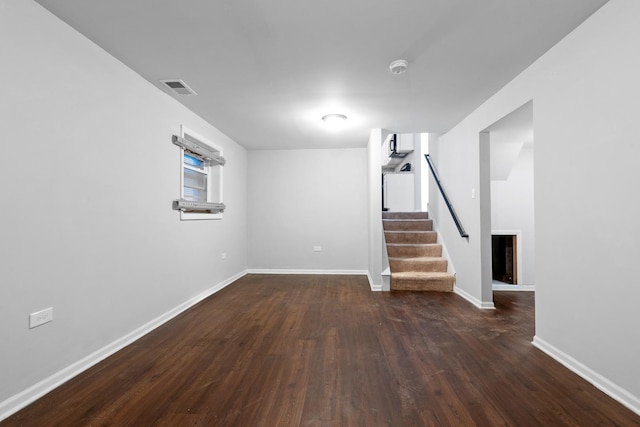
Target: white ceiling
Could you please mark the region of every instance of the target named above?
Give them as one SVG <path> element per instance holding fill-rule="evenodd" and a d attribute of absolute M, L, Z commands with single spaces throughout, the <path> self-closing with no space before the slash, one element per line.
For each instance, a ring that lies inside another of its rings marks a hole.
<path fill-rule="evenodd" d="M 446 132 L 600 7 L 606 0 L 325 0 L 35 0 L 159 88 L 159 79 L 181 78 L 199 95 L 176 99 L 248 149 L 365 147 L 370 128 L 383 128 L 398 132 Z M 320 117 L 333 112 L 348 115 L 344 130 L 329 132 Z M 395 59 L 408 59 L 410 68 L 404 75 L 392 75 L 387 67 Z"/>

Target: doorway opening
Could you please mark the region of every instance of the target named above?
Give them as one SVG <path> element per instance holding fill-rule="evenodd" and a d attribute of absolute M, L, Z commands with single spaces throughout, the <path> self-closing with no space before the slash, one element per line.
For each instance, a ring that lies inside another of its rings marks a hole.
<path fill-rule="evenodd" d="M 517 235 L 492 235 L 492 277 L 493 281 L 514 285 L 518 283 L 517 274 Z"/>
<path fill-rule="evenodd" d="M 493 301 L 493 290 L 535 291 L 535 268 L 534 179 L 533 101 L 529 101 L 479 133 L 480 153 L 480 200 L 482 287 L 482 301 Z"/>

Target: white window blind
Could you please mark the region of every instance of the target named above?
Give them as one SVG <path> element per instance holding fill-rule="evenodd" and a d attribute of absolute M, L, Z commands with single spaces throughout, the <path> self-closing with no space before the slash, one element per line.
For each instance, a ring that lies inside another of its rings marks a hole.
<path fill-rule="evenodd" d="M 190 136 L 186 133 L 184 138 L 173 134 L 172 140 L 174 144 L 179 146 L 182 148 L 200 156 L 207 161 L 215 164 L 224 165 L 226 161 L 219 151 L 213 148 L 207 144 Z"/>
<path fill-rule="evenodd" d="M 221 219 L 226 207 L 222 201 L 222 167 L 226 162 L 220 149 L 182 126 L 180 135 L 172 135 L 172 143 L 181 148 L 180 152 L 181 158 L 181 190 L 180 199 L 174 200 L 173 208 L 180 211 L 182 220 L 201 219 Z"/>

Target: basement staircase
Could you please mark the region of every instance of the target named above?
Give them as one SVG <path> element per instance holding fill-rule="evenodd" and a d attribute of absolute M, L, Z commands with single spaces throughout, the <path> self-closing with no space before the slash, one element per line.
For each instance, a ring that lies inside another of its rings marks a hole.
<path fill-rule="evenodd" d="M 428 218 L 428 212 L 383 212 L 383 225 L 391 275 L 390 284 L 391 291 L 405 290 L 412 291 L 430 291 L 449 292 L 453 291 L 454 276 L 447 272 L 448 261 L 442 257 L 442 245 L 437 243 L 437 233 L 432 230 L 432 220 Z"/>

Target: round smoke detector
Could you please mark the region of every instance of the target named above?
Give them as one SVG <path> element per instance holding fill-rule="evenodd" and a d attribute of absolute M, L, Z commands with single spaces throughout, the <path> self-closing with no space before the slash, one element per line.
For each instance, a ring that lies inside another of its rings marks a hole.
<path fill-rule="evenodd" d="M 396 60 L 392 62 L 391 63 L 389 67 L 392 74 L 400 74 L 404 73 L 407 69 L 409 63 L 405 60 Z"/>

